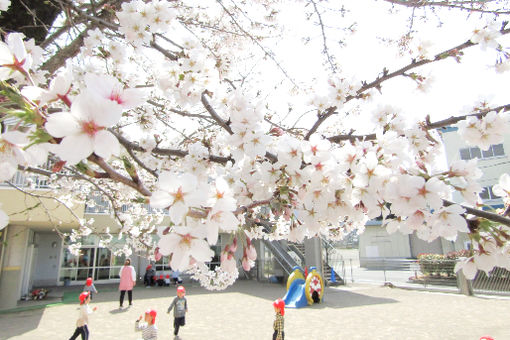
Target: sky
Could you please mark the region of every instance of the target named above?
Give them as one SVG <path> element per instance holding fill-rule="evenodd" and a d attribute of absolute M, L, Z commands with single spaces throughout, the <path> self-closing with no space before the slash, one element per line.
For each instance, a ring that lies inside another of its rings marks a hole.
<path fill-rule="evenodd" d="M 490 50 L 482 51 L 477 45 L 466 50 L 461 65 L 451 58 L 432 65 L 418 68 L 414 71 L 426 76 L 432 75 L 434 81 L 428 92 L 415 91 L 416 86 L 413 81 L 402 77 L 383 83 L 383 95 L 378 97 L 371 105 L 364 105 L 363 115 L 370 114 L 369 110 L 379 105 L 389 104 L 401 107 L 410 120 L 423 119 L 428 113 L 435 120 L 468 113 L 476 102 L 487 98 L 496 105 L 506 104 L 506 85 L 510 76 L 506 73 L 498 75 L 490 65 L 494 65 L 496 53 Z M 348 1 L 350 12 L 343 18 L 331 10 L 332 15 L 323 14 L 322 19 L 325 24 L 328 47 L 340 66 L 341 75 L 368 81 L 374 80 L 384 67 L 392 71 L 410 63 L 411 57 L 408 53 L 400 57 L 397 46 L 384 43 L 383 39 L 397 39 L 409 30 L 410 11 L 406 10 L 390 13 L 391 6 L 387 2 L 370 0 Z M 331 72 L 324 73 L 323 58 L 320 53 L 322 49 L 322 34 L 319 26 L 306 25 L 305 12 L 298 6 L 288 9 L 280 14 L 280 18 L 287 27 L 290 37 L 284 40 L 278 40 L 274 49 L 277 56 L 291 76 L 302 83 L 312 84 L 315 90 L 323 85 Z M 428 21 L 415 19 L 413 26 L 415 41 L 428 40 L 432 45 L 431 50 L 434 54 L 462 43 L 472 36 L 473 29 L 483 27 L 488 19 L 477 16 L 468 17 L 466 13 L 445 10 L 439 12 L 442 19 L 441 27 L 438 19 L 429 13 Z M 356 30 L 352 35 L 334 27 L 348 27 L 356 21 Z M 311 42 L 307 45 L 303 44 L 302 36 L 311 36 Z M 510 42 L 506 36 L 499 40 L 504 44 Z M 337 43 L 340 39 L 346 44 L 342 49 Z"/>

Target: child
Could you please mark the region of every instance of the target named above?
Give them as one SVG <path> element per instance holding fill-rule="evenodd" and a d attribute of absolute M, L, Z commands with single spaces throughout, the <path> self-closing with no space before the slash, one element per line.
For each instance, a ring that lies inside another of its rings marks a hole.
<path fill-rule="evenodd" d="M 146 271 L 144 277 L 144 284 L 145 284 L 147 288 L 152 286 L 154 284 L 153 279 L 154 274 L 155 272 L 151 265 L 150 264 L 146 267 Z"/>
<path fill-rule="evenodd" d="M 155 325 L 155 321 L 157 314 L 156 310 L 150 309 L 145 312 L 145 316 L 144 321 L 146 322 L 140 323 L 142 317 L 141 315 L 137 321 L 136 319 L 135 326 L 135 331 L 142 331 L 142 336 L 143 340 L 157 340 L 157 328 Z"/>
<path fill-rule="evenodd" d="M 82 340 L 88 340 L 89 335 L 88 324 L 88 315 L 97 310 L 97 307 L 95 307 L 91 310 L 89 306 L 90 298 L 90 292 L 82 292 L 79 297 L 80 303 L 80 307 L 79 318 L 77 319 L 76 326 L 77 327 L 74 333 L 69 340 L 75 340 L 80 334 Z"/>
<path fill-rule="evenodd" d="M 93 295 L 92 292 L 97 293 L 98 293 L 93 283 L 93 281 L 91 277 L 87 278 L 86 283 L 83 289 L 84 292 L 89 292 L 90 297 L 91 301 L 93 299 Z"/>
<path fill-rule="evenodd" d="M 185 325 L 185 314 L 188 310 L 187 305 L 187 301 L 185 297 L 185 289 L 182 285 L 177 288 L 177 297 L 175 297 L 168 309 L 167 313 L 171 313 L 170 312 L 175 305 L 174 314 L 174 331 L 175 339 L 179 339 L 178 335 L 179 327 Z"/>
<path fill-rule="evenodd" d="M 159 279 L 157 281 L 158 286 L 160 286 L 160 287 L 164 285 L 165 283 L 164 279 L 164 275 L 161 274 L 159 277 Z"/>
<path fill-rule="evenodd" d="M 278 299 L 273 302 L 274 309 L 276 314 L 275 316 L 275 320 L 273 325 L 274 331 L 273 336 L 273 340 L 284 340 L 284 321 L 285 307 L 285 303 L 282 299 Z"/>
<path fill-rule="evenodd" d="M 177 283 L 182 283 L 182 280 L 179 278 L 180 272 L 176 270 L 173 270 L 171 274 L 172 274 L 172 278 L 174 285 L 177 285 Z"/>
<path fill-rule="evenodd" d="M 165 286 L 170 286 L 170 276 L 171 275 L 167 274 L 164 281 L 165 282 Z"/>

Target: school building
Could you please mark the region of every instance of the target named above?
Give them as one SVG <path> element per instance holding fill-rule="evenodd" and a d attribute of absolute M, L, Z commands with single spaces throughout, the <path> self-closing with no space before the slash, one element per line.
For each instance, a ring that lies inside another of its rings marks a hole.
<path fill-rule="evenodd" d="M 34 174 L 18 172 L 10 182 L 17 187 L 4 183 L 0 183 L 0 200 L 3 210 L 10 216 L 9 224 L 0 233 L 0 310 L 14 308 L 20 300 L 35 288 L 65 285 L 84 285 L 87 278 L 92 277 L 95 283 L 114 283 L 119 281 L 119 272 L 125 260 L 125 256 L 116 251 L 126 246 L 124 238 L 118 236 L 119 229 L 111 214 L 107 203 L 96 199 L 93 204 L 78 203 L 60 198 L 70 209 L 51 198 L 58 195 L 48 187 L 46 182 Z M 254 241 L 258 256 L 255 268 L 246 273 L 242 268 L 241 263 L 243 248 L 241 243 L 235 255 L 238 263 L 240 279 L 272 280 L 278 277 L 280 281 L 290 273 L 295 265 L 315 266 L 322 272 L 322 257 L 320 240 L 306 240 L 300 252 L 295 246 L 292 252 L 286 242 L 272 241 Z M 62 235 L 78 227 L 77 219 L 94 219 L 93 229 L 97 232 L 81 239 L 79 256 L 72 255 L 67 248 L 69 241 Z M 149 262 L 145 254 L 133 253 L 130 258 L 141 283 Z M 217 244 L 211 248 L 215 251 L 215 256 L 209 265 L 211 269 L 220 264 L 221 250 L 232 241 L 229 234 L 220 234 Z M 157 275 L 169 274 L 171 270 L 166 256 L 154 264 Z M 101 245 L 101 233 L 108 227 L 113 238 L 108 248 Z M 170 220 L 166 216 L 161 225 L 168 225 Z"/>

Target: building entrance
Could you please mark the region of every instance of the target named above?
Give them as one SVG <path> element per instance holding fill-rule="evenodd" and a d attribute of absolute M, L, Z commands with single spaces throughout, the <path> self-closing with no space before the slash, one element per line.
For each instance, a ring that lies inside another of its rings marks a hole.
<path fill-rule="evenodd" d="M 94 282 L 106 282 L 120 279 L 119 275 L 121 268 L 125 260 L 125 255 L 114 255 L 110 249 L 104 248 L 94 244 L 89 245 L 83 245 L 80 249 L 78 256 L 71 254 L 68 249 L 64 247 L 62 257 L 59 276 L 59 282 L 65 284 L 83 284 L 89 277 L 93 278 Z"/>

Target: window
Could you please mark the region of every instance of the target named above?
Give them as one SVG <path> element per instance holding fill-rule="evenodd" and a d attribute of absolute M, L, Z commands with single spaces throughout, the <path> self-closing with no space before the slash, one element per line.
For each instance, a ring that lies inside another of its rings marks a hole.
<path fill-rule="evenodd" d="M 484 200 L 490 200 L 497 199 L 500 197 L 496 195 L 495 195 L 492 190 L 492 186 L 487 186 L 489 187 L 484 187 L 481 193 L 480 194 L 480 198 L 482 198 Z"/>
<path fill-rule="evenodd" d="M 494 157 L 503 156 L 505 155 L 504 151 L 503 144 L 499 144 L 495 145 L 491 145 L 488 150 L 482 151 L 477 147 L 473 147 L 460 149 L 460 156 L 462 160 L 468 160 L 476 158 L 480 159 L 484 159 Z"/>

